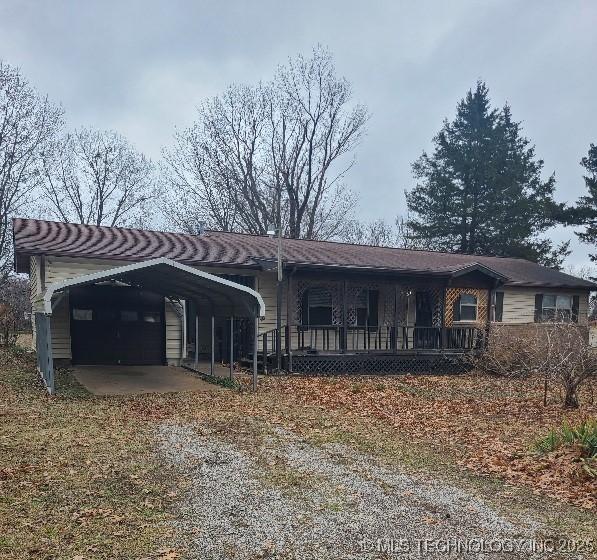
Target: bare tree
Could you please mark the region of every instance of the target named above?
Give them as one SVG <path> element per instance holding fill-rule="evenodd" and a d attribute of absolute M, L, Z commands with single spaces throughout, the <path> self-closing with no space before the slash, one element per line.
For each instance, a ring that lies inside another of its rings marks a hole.
<path fill-rule="evenodd" d="M 0 345 L 12 345 L 16 344 L 18 335 L 20 332 L 31 329 L 31 305 L 29 295 L 30 286 L 28 279 L 14 275 L 10 275 L 0 287 Z"/>
<path fill-rule="evenodd" d="M 342 240 L 349 243 L 410 249 L 429 249 L 427 241 L 416 237 L 409 225 L 409 218 L 397 216 L 393 225 L 389 224 L 382 219 L 375 220 L 371 222 L 361 222 L 357 220 L 350 222 L 343 235 Z"/>
<path fill-rule="evenodd" d="M 204 103 L 199 109 L 199 120 L 189 129 L 175 134 L 175 146 L 169 150 L 164 150 L 164 173 L 168 192 L 167 216 L 175 226 L 186 231 L 193 232 L 200 220 L 210 227 L 227 231 L 245 231 L 251 233 L 265 233 L 272 208 L 267 192 L 268 186 L 263 179 L 265 162 L 261 160 L 267 151 L 263 129 L 266 124 L 266 110 L 267 94 L 259 87 L 232 86 L 222 95 Z"/>
<path fill-rule="evenodd" d="M 45 153 L 43 159 L 44 180 L 43 187 L 44 197 L 51 213 L 61 221 L 110 226 L 147 224 L 148 220 L 148 208 L 158 195 L 151 162 L 133 148 L 125 138 L 115 132 L 87 129 L 83 128 L 67 135 L 55 142 Z"/>
<path fill-rule="evenodd" d="M 362 105 L 351 106 L 351 90 L 347 80 L 337 77 L 330 52 L 318 47 L 311 58 L 298 57 L 279 69 L 271 83 L 254 86 L 232 86 L 223 94 L 203 104 L 198 110 L 198 120 L 191 128 L 176 134 L 174 148 L 164 150 L 163 174 L 168 188 L 166 211 L 168 219 L 179 228 L 194 232 L 197 219 L 216 229 L 264 234 L 270 225 L 278 222 L 278 205 L 284 233 L 290 237 L 327 239 L 340 236 L 347 224 L 347 216 L 355 200 L 342 184 L 342 180 L 354 160 L 349 156 L 362 136 L 368 116 Z"/>
<path fill-rule="evenodd" d="M 354 244 L 380 246 L 396 246 L 396 233 L 392 226 L 382 219 L 379 219 L 368 223 L 355 220 L 351 222 L 343 237 L 343 241 Z"/>
<path fill-rule="evenodd" d="M 24 211 L 40 182 L 39 155 L 46 145 L 51 140 L 62 125 L 62 110 L 49 102 L 47 98 L 42 98 L 23 78 L 18 68 L 0 62 L 0 284 L 5 280 L 12 263 L 12 244 L 10 238 L 10 219 L 18 213 Z"/>
<path fill-rule="evenodd" d="M 522 377 L 535 374 L 543 376 L 545 380 L 545 391 L 544 402 L 546 405 L 548 382 L 556 382 L 564 392 L 563 401 L 564 407 L 576 409 L 579 405 L 579 390 L 588 379 L 597 375 L 597 353 L 589 346 L 585 328 L 576 324 L 564 322 L 553 322 L 548 324 L 526 325 L 522 328 L 493 325 L 487 349 L 481 354 L 468 356 L 472 363 L 478 370 L 490 374 L 511 377 Z"/>

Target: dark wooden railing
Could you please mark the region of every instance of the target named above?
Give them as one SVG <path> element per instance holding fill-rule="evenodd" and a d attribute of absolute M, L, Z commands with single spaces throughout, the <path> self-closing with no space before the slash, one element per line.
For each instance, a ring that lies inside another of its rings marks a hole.
<path fill-rule="evenodd" d="M 487 336 L 486 329 L 473 326 L 434 327 L 400 326 L 396 327 L 390 326 L 351 326 L 347 327 L 336 325 L 297 325 L 282 328 L 282 353 L 290 350 L 320 352 L 393 352 L 403 350 L 473 350 L 485 347 Z M 262 334 L 264 354 L 276 352 L 276 328 Z"/>
<path fill-rule="evenodd" d="M 471 326 L 454 326 L 450 327 L 382 326 L 371 327 L 365 326 L 350 326 L 346 329 L 338 325 L 295 325 L 290 327 L 283 326 L 281 336 L 281 352 L 284 356 L 290 352 L 328 353 L 363 353 L 383 353 L 426 350 L 470 351 L 483 349 L 487 342 L 487 329 Z M 260 351 L 263 369 L 267 372 L 268 362 L 271 366 L 271 357 L 277 354 L 277 330 L 275 328 L 260 334 L 261 344 Z"/>

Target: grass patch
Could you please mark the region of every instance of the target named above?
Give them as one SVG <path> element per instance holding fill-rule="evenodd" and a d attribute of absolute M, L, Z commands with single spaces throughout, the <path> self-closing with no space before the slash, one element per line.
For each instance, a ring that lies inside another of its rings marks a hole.
<path fill-rule="evenodd" d="M 533 449 L 540 454 L 545 454 L 556 451 L 562 448 L 569 448 L 578 450 L 578 456 L 570 458 L 573 461 L 579 461 L 583 470 L 590 478 L 597 479 L 597 419 L 593 419 L 589 418 L 576 425 L 571 425 L 565 420 L 560 427 L 551 430 L 544 436 L 536 441 L 533 445 Z"/>
<path fill-rule="evenodd" d="M 310 473 L 306 473 L 290 465 L 285 458 L 278 456 L 262 456 L 256 461 L 261 470 L 259 476 L 262 481 L 279 489 L 283 492 L 295 496 L 301 496 L 302 492 L 308 489 L 312 489 L 319 486 L 323 478 Z"/>
<path fill-rule="evenodd" d="M 94 397 L 79 386 L 67 370 L 59 371 L 56 378 L 58 396 L 49 397 L 37 377 L 32 356 L 18 350 L 0 352 L 0 448 L 1 459 L 0 476 L 0 557 L 13 560 L 34 558 L 71 559 L 77 556 L 85 558 L 139 558 L 156 554 L 168 539 L 167 525 L 170 487 L 167 474 L 153 459 L 151 434 L 147 424 L 127 414 L 127 401 Z"/>
<path fill-rule="evenodd" d="M 587 419 L 582 422 L 574 426 L 570 425 L 567 421 L 564 421 L 561 427 L 550 430 L 547 435 L 536 441 L 533 447 L 537 451 L 541 453 L 545 453 L 553 451 L 563 446 L 569 446 L 578 445 L 582 449 L 585 456 L 589 458 L 593 458 L 597 456 L 597 419 Z"/>

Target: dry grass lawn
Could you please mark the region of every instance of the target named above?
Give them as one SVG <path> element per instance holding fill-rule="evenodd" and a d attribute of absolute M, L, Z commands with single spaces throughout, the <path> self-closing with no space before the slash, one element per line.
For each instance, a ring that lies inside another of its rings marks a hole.
<path fill-rule="evenodd" d="M 541 382 L 535 380 L 525 384 L 473 377 L 315 378 L 269 378 L 261 380 L 259 394 L 230 390 L 208 393 L 188 393 L 126 397 L 93 397 L 77 386 L 68 373 L 59 375 L 58 396 L 48 397 L 36 379 L 31 358 L 3 351 L 0 356 L 0 557 L 9 559 L 184 558 L 184 550 L 174 543 L 171 522 L 177 511 L 177 502 L 189 483 L 160 463 L 155 451 L 156 428 L 163 420 L 190 423 L 200 430 L 205 427 L 241 448 L 255 449 L 271 430 L 281 426 L 312 445 L 340 442 L 389 464 L 449 481 L 485 499 L 499 512 L 517 511 L 537 519 L 551 536 L 595 539 L 597 485 L 582 475 L 569 457 L 556 454 L 540 458 L 529 449 L 535 439 L 567 418 L 572 422 L 597 414 L 597 405 L 589 403 L 590 393 L 583 395 L 584 408 L 572 413 L 562 411 L 553 393 L 549 407 L 543 407 Z M 264 457 L 264 477 L 292 491 L 303 483 L 281 463 L 270 469 Z"/>
<path fill-rule="evenodd" d="M 61 379 L 59 396 L 49 398 L 34 375 L 32 358 L 0 351 L 0 557 L 6 559 L 49 558 L 140 558 L 149 553 L 158 553 L 168 539 L 167 514 L 170 490 L 168 480 L 161 466 L 154 461 L 152 433 L 146 423 L 128 413 L 129 403 L 115 399 L 96 399 L 67 379 Z"/>

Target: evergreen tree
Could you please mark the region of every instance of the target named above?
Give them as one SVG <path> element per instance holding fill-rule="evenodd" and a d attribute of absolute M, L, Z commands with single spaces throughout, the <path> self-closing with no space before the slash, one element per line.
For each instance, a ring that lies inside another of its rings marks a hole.
<path fill-rule="evenodd" d="M 580 164 L 586 171 L 586 175 L 584 175 L 584 180 L 589 194 L 580 198 L 577 202 L 577 206 L 571 210 L 571 217 L 570 222 L 579 225 L 585 226 L 585 231 L 577 233 L 578 237 L 583 241 L 587 243 L 593 244 L 597 243 L 597 145 L 591 144 L 589 149 L 588 156 L 582 158 Z M 597 254 L 590 254 L 591 261 L 597 261 Z"/>
<path fill-rule="evenodd" d="M 539 239 L 540 234 L 556 223 L 562 207 L 554 202 L 555 176 L 550 176 L 546 182 L 541 179 L 543 161 L 536 158 L 534 147 L 521 133 L 520 124 L 512 119 L 511 110 L 508 104 L 499 110 L 491 107 L 487 87 L 481 80 L 458 104 L 456 118 L 451 122 L 445 120 L 442 129 L 433 139 L 434 151 L 432 155 L 425 153 L 413 164 L 413 171 L 418 183 L 407 195 L 408 209 L 414 215 L 409 224 L 415 234 L 426 241 L 435 249 L 462 253 L 520 257 L 543 263 L 549 266 L 560 267 L 564 258 L 569 254 L 567 242 L 555 248 L 549 239 Z"/>

